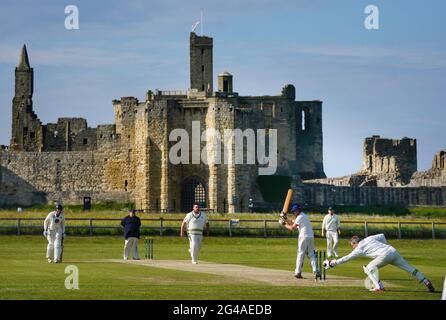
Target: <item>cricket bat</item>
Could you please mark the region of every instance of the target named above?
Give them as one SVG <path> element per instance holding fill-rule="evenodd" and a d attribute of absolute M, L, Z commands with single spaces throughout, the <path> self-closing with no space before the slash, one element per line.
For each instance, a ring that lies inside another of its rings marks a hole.
<path fill-rule="evenodd" d="M 282 212 L 284 213 L 288 213 L 289 206 L 291 202 L 293 193 L 293 191 L 292 189 L 288 189 L 287 195 L 283 206 Z"/>

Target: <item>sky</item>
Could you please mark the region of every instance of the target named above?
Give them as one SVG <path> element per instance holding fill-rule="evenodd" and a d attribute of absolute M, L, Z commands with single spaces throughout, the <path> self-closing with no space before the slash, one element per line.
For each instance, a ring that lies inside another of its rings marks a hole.
<path fill-rule="evenodd" d="M 323 100 L 324 169 L 328 177 L 336 177 L 358 172 L 362 163 L 363 138 L 374 135 L 396 139 L 408 137 L 417 139 L 418 170 L 429 170 L 435 153 L 446 148 L 446 51 L 445 22 L 446 2 L 441 0 L 338 0 L 243 0 L 201 1 L 167 0 L 159 1 L 125 0 L 93 1 L 18 0 L 0 3 L 0 144 L 8 145 L 11 132 L 11 108 L 14 91 L 14 68 L 18 63 L 21 46 L 26 43 L 31 65 L 34 69 L 34 109 L 43 123 L 56 122 L 59 117 L 85 117 L 91 127 L 115 122 L 111 100 L 133 95 L 143 101 L 147 90 L 186 90 L 189 86 L 189 34 L 192 24 L 199 19 L 202 10 L 204 34 L 214 38 L 214 77 L 224 70 L 234 75 L 234 90 L 241 95 L 278 95 L 285 84 L 295 84 L 297 100 Z M 367 30 L 363 24 L 368 15 L 364 11 L 369 4 L 379 8 L 379 30 Z M 65 29 L 66 5 L 76 5 L 79 10 L 79 30 Z"/>

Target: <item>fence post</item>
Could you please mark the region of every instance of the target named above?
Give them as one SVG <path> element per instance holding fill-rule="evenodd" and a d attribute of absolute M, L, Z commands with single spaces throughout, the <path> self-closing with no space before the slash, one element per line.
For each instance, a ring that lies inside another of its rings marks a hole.
<path fill-rule="evenodd" d="M 368 237 L 368 223 L 369 222 L 365 221 L 364 226 L 365 237 Z"/>
<path fill-rule="evenodd" d="M 399 239 L 402 239 L 401 226 L 401 222 L 398 222 L 398 235 Z"/>
<path fill-rule="evenodd" d="M 17 220 L 17 235 L 20 235 L 21 233 L 20 227 L 21 223 L 21 219 L 19 217 Z"/>
<path fill-rule="evenodd" d="M 264 229 L 263 227 L 264 231 L 264 238 L 267 238 L 267 220 L 264 220 Z"/>
<path fill-rule="evenodd" d="M 432 222 L 432 239 L 435 239 L 435 222 Z"/>
<path fill-rule="evenodd" d="M 232 237 L 232 225 L 231 220 L 227 221 L 229 222 L 229 237 Z"/>
<path fill-rule="evenodd" d="M 93 220 L 91 217 L 89 220 L 89 235 L 92 236 L 93 236 Z"/>
<path fill-rule="evenodd" d="M 160 217 L 160 236 L 163 236 L 163 217 Z"/>

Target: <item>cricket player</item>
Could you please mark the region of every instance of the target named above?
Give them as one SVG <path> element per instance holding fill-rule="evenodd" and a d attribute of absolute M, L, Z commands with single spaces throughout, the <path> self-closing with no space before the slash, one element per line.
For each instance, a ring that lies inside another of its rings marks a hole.
<path fill-rule="evenodd" d="M 140 237 L 140 231 L 141 223 L 140 218 L 136 216 L 136 210 L 130 209 L 128 215 L 121 220 L 121 224 L 124 228 L 124 236 L 125 240 L 124 247 L 124 254 L 123 259 L 127 261 L 131 250 L 133 260 L 140 260 L 138 250 L 138 241 Z"/>
<path fill-rule="evenodd" d="M 323 220 L 321 234 L 323 238 L 326 234 L 327 242 L 327 257 L 330 258 L 333 252 L 336 259 L 338 256 L 337 250 L 338 242 L 338 235 L 340 235 L 340 220 L 335 211 L 332 207 L 329 206 L 328 213 Z"/>
<path fill-rule="evenodd" d="M 434 292 L 434 288 L 431 282 L 420 272 L 415 268 L 407 263 L 405 260 L 395 248 L 388 244 L 384 235 L 385 234 L 378 234 L 363 239 L 358 236 L 353 236 L 350 242 L 351 245 L 354 250 L 350 254 L 339 259 L 328 260 L 324 262 L 324 268 L 330 268 L 345 263 L 352 259 L 360 256 L 364 256 L 373 259 L 367 266 L 363 266 L 363 269 L 372 282 L 374 286 L 370 291 L 384 291 L 384 287 L 377 274 L 377 270 L 389 264 L 391 264 L 405 271 L 414 276 L 427 287 L 429 291 Z"/>
<path fill-rule="evenodd" d="M 185 227 L 187 226 L 187 231 L 190 245 L 189 250 L 192 260 L 192 264 L 197 264 L 199 252 L 202 245 L 203 235 L 204 229 L 209 236 L 209 224 L 207 216 L 204 212 L 200 211 L 200 207 L 196 202 L 193 206 L 193 210 L 187 214 L 182 223 L 181 228 L 180 235 L 182 239 L 184 236 Z"/>
<path fill-rule="evenodd" d="M 62 240 L 65 236 L 65 222 L 63 209 L 62 205 L 58 204 L 55 211 L 50 212 L 47 216 L 44 222 L 44 230 L 43 234 L 47 239 L 48 241 L 46 257 L 49 263 L 61 263 L 62 245 Z"/>
<path fill-rule="evenodd" d="M 296 267 L 294 275 L 297 279 L 302 279 L 302 269 L 304 261 L 306 254 L 310 259 L 310 261 L 313 273 L 316 274 L 317 272 L 316 260 L 314 244 L 314 235 L 311 223 L 309 219 L 306 214 L 302 211 L 302 207 L 298 204 L 293 204 L 289 212 L 294 213 L 295 217 L 294 222 L 287 219 L 279 220 L 279 222 L 289 230 L 292 231 L 297 229 L 299 230 L 298 243 L 298 247 L 296 263 Z"/>

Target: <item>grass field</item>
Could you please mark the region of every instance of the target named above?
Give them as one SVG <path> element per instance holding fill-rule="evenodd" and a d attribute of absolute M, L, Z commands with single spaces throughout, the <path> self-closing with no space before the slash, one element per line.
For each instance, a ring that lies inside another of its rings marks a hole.
<path fill-rule="evenodd" d="M 296 255 L 296 239 L 221 238 L 210 237 L 205 240 L 199 260 L 220 263 L 226 263 L 290 271 L 290 286 L 278 286 L 255 282 L 238 282 L 230 277 L 222 277 L 210 274 L 110 262 L 109 259 L 121 259 L 123 239 L 119 237 L 67 237 L 65 243 L 64 264 L 48 264 L 45 259 L 46 239 L 38 236 L 1 236 L 0 241 L 0 299 L 190 299 L 194 300 L 217 299 L 349 299 L 402 299 L 419 300 L 430 299 L 439 300 L 446 271 L 446 240 L 392 240 L 391 244 L 395 246 L 408 261 L 432 280 L 438 292 L 430 293 L 410 275 L 392 266 L 388 266 L 380 270 L 380 275 L 384 282 L 396 285 L 381 293 L 374 293 L 366 291 L 363 286 L 348 287 L 324 286 L 298 286 L 292 276 Z M 188 241 L 177 237 L 155 237 L 155 260 L 189 260 L 187 249 Z M 361 266 L 369 260 L 361 258 L 329 270 L 328 276 L 336 275 L 361 279 L 365 278 Z M 64 272 L 66 265 L 76 265 L 79 270 L 79 290 L 66 290 L 64 284 L 66 276 Z M 340 255 L 347 254 L 350 250 L 347 240 L 340 240 Z M 317 239 L 316 244 L 319 249 L 323 249 L 325 245 L 324 239 Z M 308 259 L 303 271 L 310 272 Z M 143 245 L 141 240 L 140 245 L 140 255 L 143 256 Z"/>

